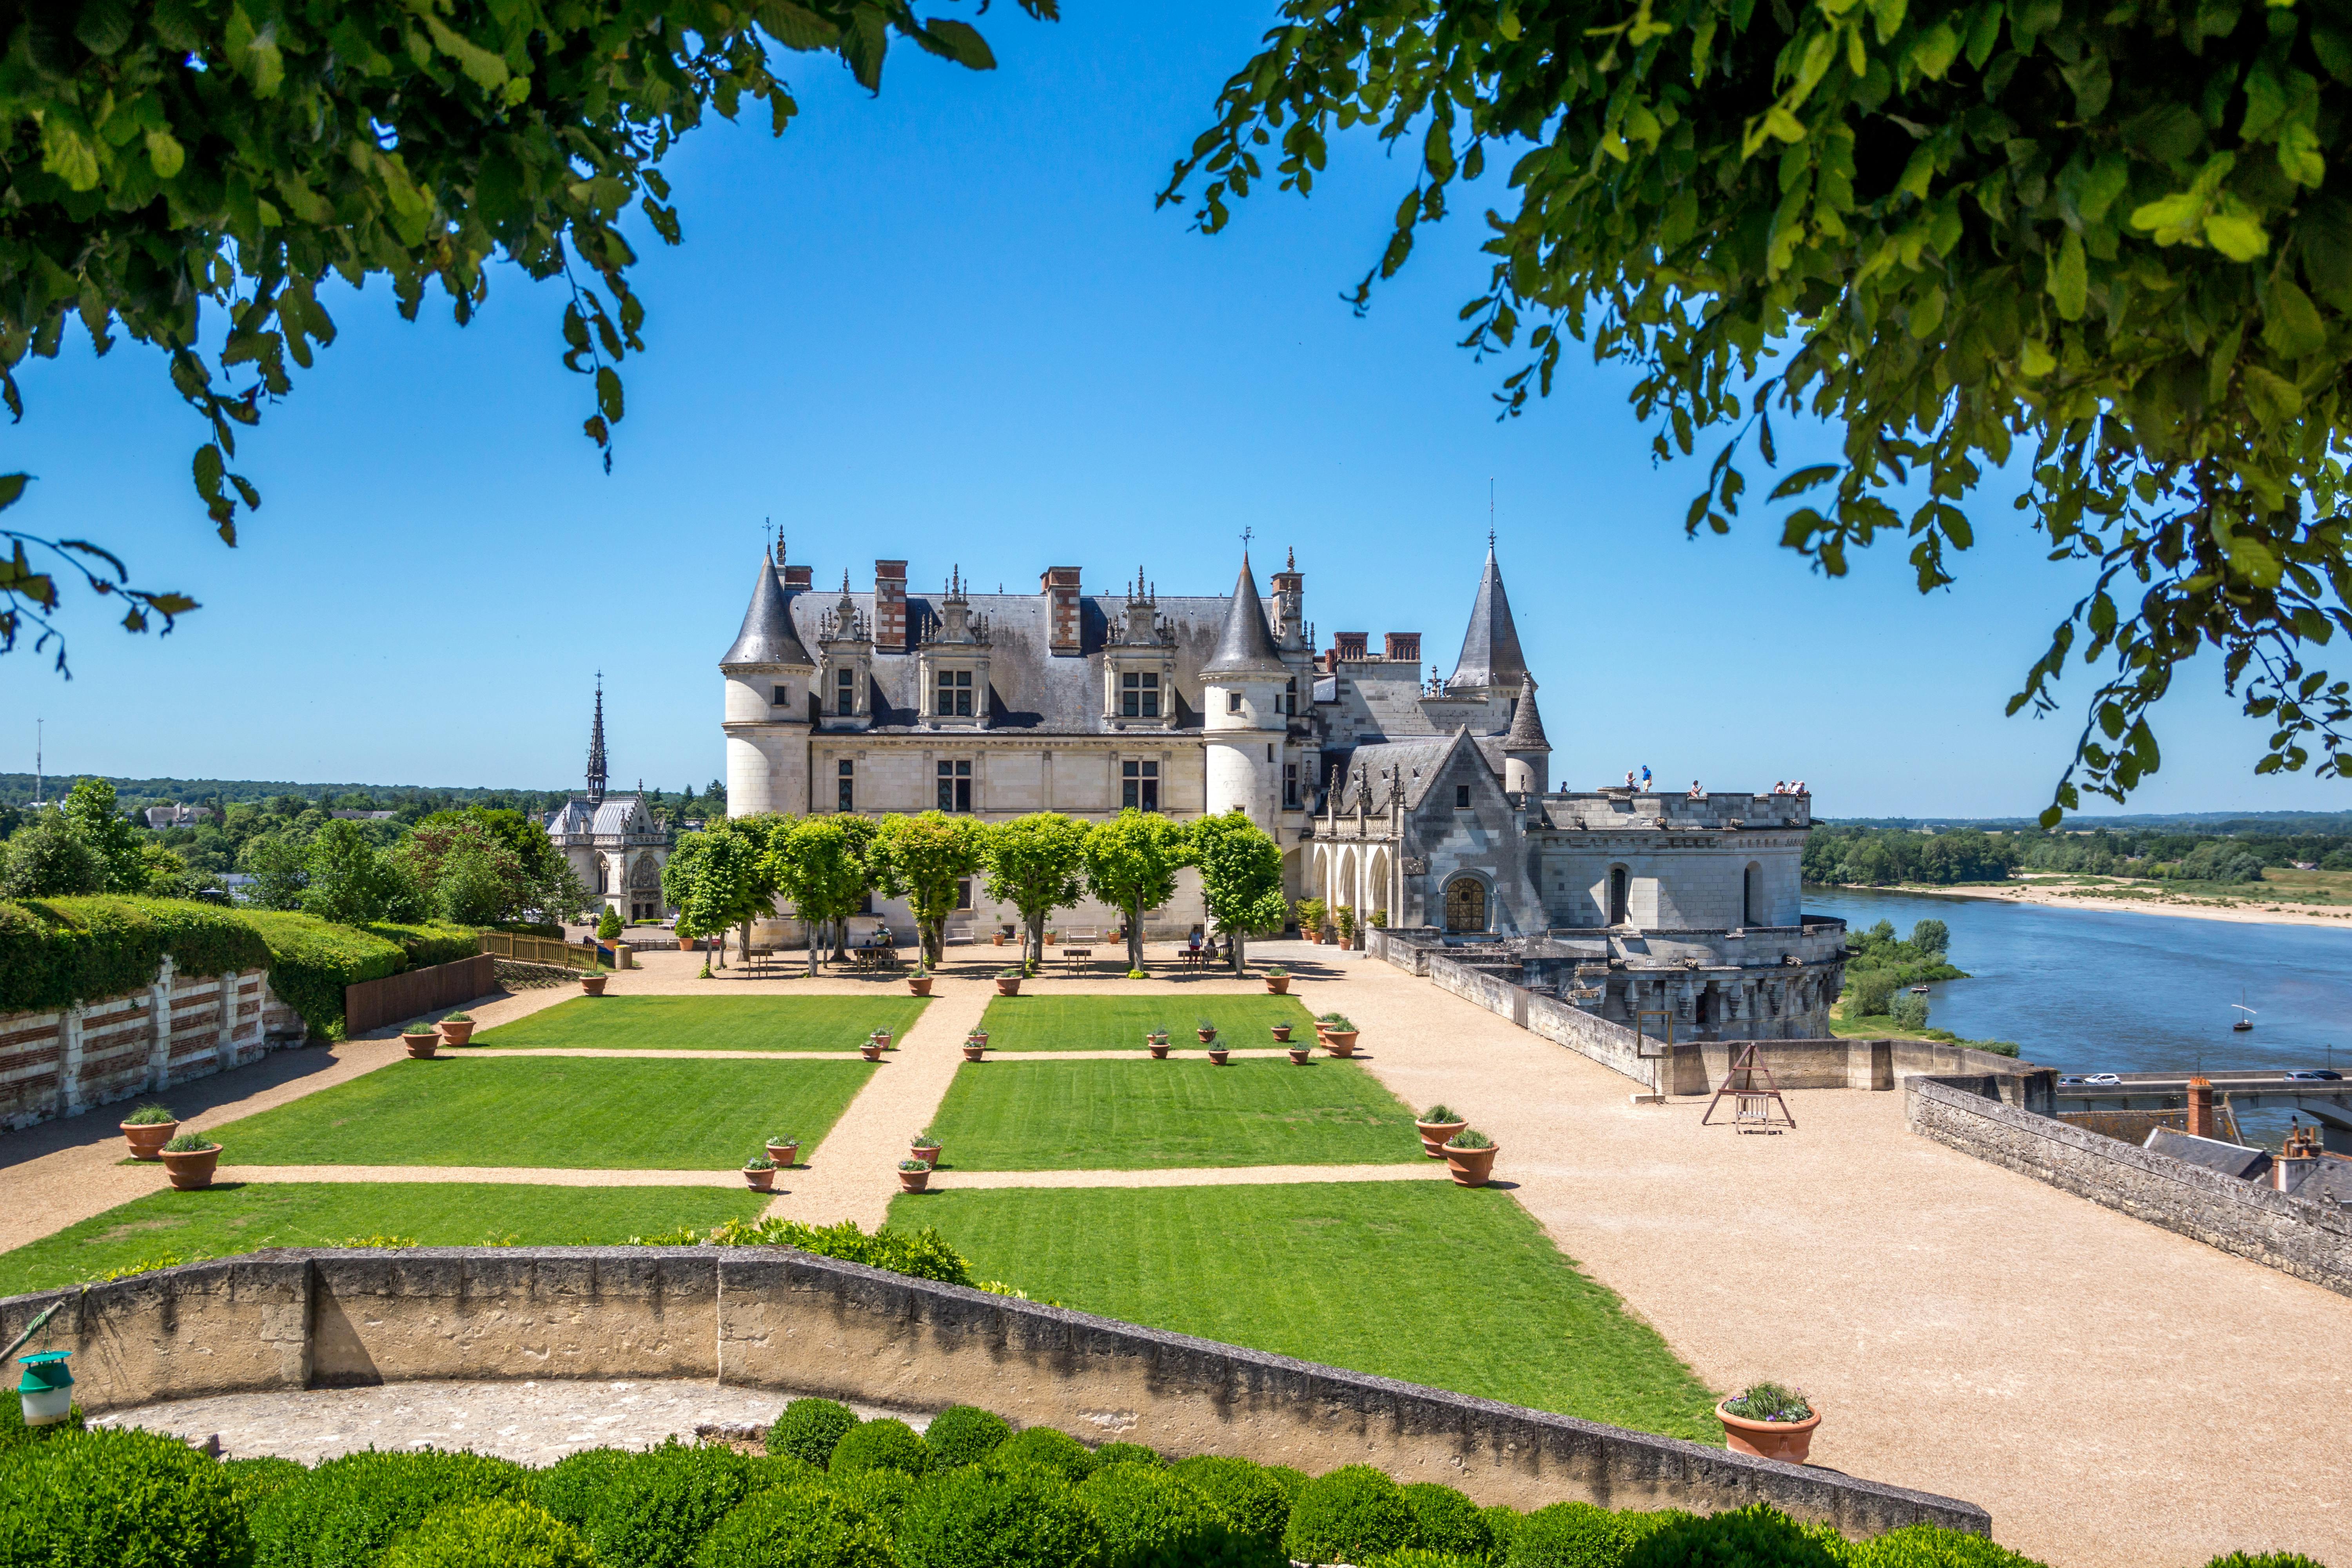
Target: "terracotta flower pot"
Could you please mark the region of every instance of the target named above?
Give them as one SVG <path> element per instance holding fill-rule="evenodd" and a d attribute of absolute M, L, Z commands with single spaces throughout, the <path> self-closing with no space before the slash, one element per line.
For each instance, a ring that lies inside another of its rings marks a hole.
<path fill-rule="evenodd" d="M 1164 1042 L 1154 1041 L 1149 1044 L 1148 1048 L 1150 1057 L 1155 1059 L 1165 1059 L 1169 1054 L 1170 1047 Z"/>
<path fill-rule="evenodd" d="M 1201 1044 L 1205 1046 L 1213 1042 L 1218 1032 L 1214 1027 L 1196 1028 L 1196 1034 Z"/>
<path fill-rule="evenodd" d="M 696 939 L 685 937 L 677 938 L 677 949 L 682 952 L 690 952 L 695 950 L 696 944 Z"/>
<path fill-rule="evenodd" d="M 1715 1411 L 1725 1430 L 1727 1447 L 1734 1452 L 1795 1464 L 1806 1464 L 1811 1437 L 1822 1416 L 1817 1402 L 1807 1399 L 1814 1413 L 1803 1421 L 1790 1423 L 1754 1421 L 1728 1415 L 1720 1402 Z"/>
<path fill-rule="evenodd" d="M 1268 975 L 1265 977 L 1267 993 L 1275 994 L 1286 994 L 1290 979 L 1289 975 L 1276 976 Z"/>
<path fill-rule="evenodd" d="M 998 977 L 995 983 L 999 994 L 1005 996 L 1018 996 L 1022 981 L 1021 977 Z"/>
<path fill-rule="evenodd" d="M 1229 1052 L 1226 1047 L 1212 1047 L 1207 1053 L 1213 1065 L 1223 1066 L 1227 1065 Z"/>
<path fill-rule="evenodd" d="M 898 1170 L 897 1173 L 903 1192 L 910 1194 L 923 1193 L 926 1189 L 930 1172 L 927 1169 L 919 1171 Z"/>
<path fill-rule="evenodd" d="M 439 1042 L 439 1037 L 433 1033 L 419 1034 L 404 1034 L 401 1037 L 410 1058 L 419 1059 L 433 1058 Z"/>
<path fill-rule="evenodd" d="M 926 997 L 931 994 L 933 980 L 931 976 L 908 976 L 908 983 L 911 994 L 916 996 Z"/>
<path fill-rule="evenodd" d="M 1415 1125 L 1427 1156 L 1432 1159 L 1446 1159 L 1444 1146 L 1466 1128 L 1466 1121 L 1424 1122 L 1416 1121 Z"/>
<path fill-rule="evenodd" d="M 869 1040 L 860 1047 L 860 1055 L 867 1061 L 879 1061 L 883 1053 L 883 1047 L 877 1043 Z"/>
<path fill-rule="evenodd" d="M 1286 1024 L 1270 1026 L 1272 1036 L 1276 1043 L 1286 1044 L 1291 1041 L 1294 1026 Z"/>
<path fill-rule="evenodd" d="M 869 1038 L 886 1050 L 892 1048 L 892 1036 L 888 1030 L 876 1030 Z"/>
<path fill-rule="evenodd" d="M 992 939 L 994 945 L 1001 947 L 1005 943 L 1006 939 L 1001 932 L 995 934 Z"/>
<path fill-rule="evenodd" d="M 183 1152 L 163 1152 L 160 1154 L 172 1186 L 180 1191 L 200 1190 L 210 1186 L 222 1150 L 217 1144 L 207 1149 Z"/>
<path fill-rule="evenodd" d="M 579 982 L 585 994 L 593 997 L 602 997 L 608 976 L 599 975 L 582 975 Z"/>
<path fill-rule="evenodd" d="M 438 1026 L 441 1043 L 453 1047 L 466 1047 L 469 1044 L 471 1035 L 476 1026 L 472 1020 L 452 1022 L 445 1019 Z"/>
<path fill-rule="evenodd" d="M 917 1143 L 910 1145 L 910 1157 L 921 1160 L 935 1170 L 938 1166 L 942 1146 L 936 1142 L 927 1143 Z"/>
<path fill-rule="evenodd" d="M 968 1032 L 967 1044 L 977 1044 L 983 1049 L 987 1047 L 989 1037 L 988 1032 L 983 1029 L 974 1029 Z"/>
<path fill-rule="evenodd" d="M 152 1163 L 160 1160 L 162 1146 L 172 1139 L 180 1124 L 177 1121 L 147 1124 L 120 1123 L 131 1156 L 140 1161 Z"/>
<path fill-rule="evenodd" d="M 750 1189 L 764 1192 L 773 1191 L 773 1183 L 776 1173 L 774 1170 L 746 1169 L 742 1172 Z"/>
<path fill-rule="evenodd" d="M 781 1169 L 787 1169 L 796 1164 L 799 1146 L 797 1142 L 778 1143 L 771 1142 L 766 1145 L 767 1155 Z"/>
<path fill-rule="evenodd" d="M 1302 1046 L 1295 1046 L 1289 1048 L 1288 1054 L 1294 1065 L 1302 1066 L 1307 1065 L 1311 1058 L 1311 1049 Z"/>
<path fill-rule="evenodd" d="M 1322 1039 L 1330 1055 L 1340 1058 L 1351 1058 L 1354 1054 L 1358 1031 L 1329 1030 L 1324 1033 Z"/>
<path fill-rule="evenodd" d="M 1448 1144 L 1442 1146 L 1442 1152 L 1448 1164 L 1452 1179 L 1457 1184 L 1475 1187 L 1487 1184 L 1499 1148 L 1463 1149 Z"/>
<path fill-rule="evenodd" d="M 987 1047 L 983 1045 L 968 1043 L 962 1047 L 965 1059 L 969 1062 L 978 1062 L 982 1060 Z"/>

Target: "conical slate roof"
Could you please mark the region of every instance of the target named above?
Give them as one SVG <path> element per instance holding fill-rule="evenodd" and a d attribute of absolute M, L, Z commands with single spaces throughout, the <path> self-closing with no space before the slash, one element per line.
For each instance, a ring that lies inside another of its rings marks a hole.
<path fill-rule="evenodd" d="M 1248 674 L 1286 675 L 1288 671 L 1276 647 L 1245 553 L 1232 601 L 1212 655 L 1201 668 L 1202 675 Z"/>
<path fill-rule="evenodd" d="M 1446 684 L 1451 688 L 1507 688 L 1517 685 L 1527 673 L 1524 659 L 1491 542 L 1477 595 L 1455 670 Z"/>
<path fill-rule="evenodd" d="M 739 635 L 720 661 L 722 667 L 735 665 L 778 665 L 814 668 L 814 662 L 793 627 L 788 604 L 768 556 L 763 551 L 751 601 Z"/>
<path fill-rule="evenodd" d="M 1514 717 L 1504 742 L 1504 750 L 1507 753 L 1523 752 L 1549 752 L 1549 747 L 1537 707 L 1536 695 L 1537 685 L 1530 674 L 1523 673 Z"/>

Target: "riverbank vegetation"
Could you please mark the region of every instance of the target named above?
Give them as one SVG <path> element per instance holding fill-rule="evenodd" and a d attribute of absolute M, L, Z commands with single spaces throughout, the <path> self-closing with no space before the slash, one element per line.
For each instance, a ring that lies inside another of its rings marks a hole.
<path fill-rule="evenodd" d="M 1969 1039 L 1928 1025 L 1929 997 L 1911 991 L 1912 986 L 1970 977 L 1949 961 L 1949 931 L 1944 921 L 1930 919 L 1916 921 L 1908 938 L 1898 938 L 1892 921 L 1882 920 L 1872 927 L 1849 932 L 1845 983 L 1831 1027 L 1839 1037 L 1898 1037 L 1937 1041 L 2016 1057 L 2020 1048 L 2014 1042 Z"/>
<path fill-rule="evenodd" d="M 2352 904 L 2352 834 L 2243 831 L 2218 832 L 2147 827 L 2044 833 L 2037 829 L 1921 828 L 1825 824 L 1815 826 L 1803 854 L 1803 879 L 1818 885 L 1957 887 L 2027 880 L 2072 894 L 2110 898 Z"/>

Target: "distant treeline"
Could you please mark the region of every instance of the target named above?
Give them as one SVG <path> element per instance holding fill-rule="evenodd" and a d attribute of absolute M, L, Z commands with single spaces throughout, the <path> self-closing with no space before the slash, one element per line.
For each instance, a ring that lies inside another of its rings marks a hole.
<path fill-rule="evenodd" d="M 2281 835 L 2352 836 L 2352 811 L 2337 812 L 2203 813 L 2158 815 L 2078 816 L 2064 819 L 2060 833 L 2088 833 L 2103 828 L 2116 832 L 2163 830 L 2205 836 Z M 1974 827 L 1989 832 L 2039 833 L 2038 817 L 2022 816 L 1989 818 L 1932 818 L 1895 817 L 1822 819 L 1836 826 L 1946 831 Z"/>
<path fill-rule="evenodd" d="M 2190 881 L 2226 886 L 2262 880 L 2264 869 L 2306 865 L 2330 870 L 2352 870 L 2352 833 L 2290 833 L 2271 829 L 2225 833 L 2153 828 L 2044 833 L 2033 828 L 2001 833 L 1969 827 L 1937 832 L 1840 823 L 1815 826 L 1803 854 L 1803 876 L 1810 882 L 1882 886 L 1908 881 L 1934 885 L 2003 880 L 2019 869 Z"/>
<path fill-rule="evenodd" d="M 283 781 L 109 777 L 119 803 L 128 812 L 163 804 L 220 808 L 241 804 L 265 807 L 276 816 L 293 816 L 304 810 L 392 810 L 411 825 L 429 815 L 474 807 L 541 815 L 559 806 L 579 791 L 342 784 L 300 784 Z M 716 780 L 700 795 L 689 785 L 680 796 L 649 789 L 646 799 L 656 809 L 677 805 L 679 816 L 723 811 L 724 787 Z M 35 798 L 36 774 L 0 773 L 0 808 L 26 806 Z M 61 799 L 78 778 L 101 776 L 50 773 L 44 786 L 52 800 Z M 630 787 L 615 783 L 615 793 Z"/>

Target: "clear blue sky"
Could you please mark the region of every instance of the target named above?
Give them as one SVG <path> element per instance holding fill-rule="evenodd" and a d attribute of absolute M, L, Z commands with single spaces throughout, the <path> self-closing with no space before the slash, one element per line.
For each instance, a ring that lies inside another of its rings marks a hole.
<path fill-rule="evenodd" d="M 241 453 L 267 500 L 234 552 L 216 543 L 185 479 L 197 431 L 151 353 L 125 346 L 100 363 L 83 345 L 20 372 L 30 415 L 0 437 L 0 461 L 40 477 L 12 521 L 125 547 L 147 580 L 186 588 L 205 604 L 168 639 L 123 637 L 83 597 L 68 607 L 75 679 L 23 653 L 0 663 L 0 770 L 29 769 L 37 714 L 55 770 L 560 788 L 580 776 L 593 670 L 603 668 L 614 774 L 673 789 L 721 773 L 718 658 L 740 619 L 766 517 L 824 585 L 903 555 L 919 587 L 946 577 L 1034 588 L 1044 566 L 1079 563 L 1088 588 L 1116 588 L 1139 564 L 1167 591 L 1224 592 L 1247 526 L 1263 565 L 1295 545 L 1318 630 L 1422 630 L 1428 657 L 1450 668 L 1475 589 L 1494 479 L 1502 562 L 1554 743 L 1554 780 L 1588 787 L 1646 762 L 1664 779 L 1748 788 L 1802 774 L 1825 815 L 2018 814 L 2043 805 L 2078 721 L 2003 720 L 2002 703 L 2083 580 L 2053 565 L 2003 497 L 1985 497 L 1958 589 L 1921 599 L 1895 545 L 1835 583 L 1779 548 L 1764 514 L 1727 539 L 1685 540 L 1679 522 L 1700 466 L 1653 467 L 1617 372 L 1571 361 L 1555 396 L 1525 418 L 1497 424 L 1489 396 L 1503 372 L 1456 349 L 1454 311 L 1484 279 L 1476 216 L 1465 200 L 1360 321 L 1339 299 L 1377 253 L 1409 170 L 1361 138 L 1343 144 L 1311 202 L 1266 192 L 1213 240 L 1150 199 L 1268 19 L 1252 0 L 1167 8 L 1069 0 L 1061 24 L 1034 24 L 1003 4 L 983 19 L 1003 68 L 978 75 L 896 47 L 877 100 L 815 56 L 785 62 L 805 113 L 784 138 L 715 121 L 672 159 L 687 243 L 646 246 L 637 282 L 652 313 L 609 479 L 578 430 L 586 392 L 558 365 L 560 294 L 504 271 L 474 326 L 400 322 L 383 287 L 333 300 L 341 337 Z M 2165 769 L 2135 810 L 2336 808 L 2349 802 L 2338 784 L 2252 777 L 2261 736 L 2221 693 L 2209 659 L 2164 710 Z"/>

